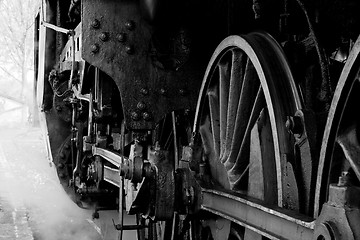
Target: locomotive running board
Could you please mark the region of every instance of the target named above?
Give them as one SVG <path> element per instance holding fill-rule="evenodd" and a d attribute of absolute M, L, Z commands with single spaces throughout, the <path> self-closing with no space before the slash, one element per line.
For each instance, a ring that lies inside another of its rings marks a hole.
<path fill-rule="evenodd" d="M 293 217 L 290 212 L 285 212 L 284 209 L 278 209 L 266 207 L 257 200 L 239 195 L 234 195 L 237 193 L 227 193 L 222 190 L 208 189 L 202 189 L 202 198 L 201 209 L 210 212 L 227 219 L 261 234 L 271 239 L 281 239 L 304 240 L 312 239 L 314 234 L 315 220 L 309 217 L 305 216 L 299 214 Z"/>

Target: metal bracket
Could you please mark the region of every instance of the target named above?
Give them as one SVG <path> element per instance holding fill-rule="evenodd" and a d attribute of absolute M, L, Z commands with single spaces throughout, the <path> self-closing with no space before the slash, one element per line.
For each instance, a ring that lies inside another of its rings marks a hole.
<path fill-rule="evenodd" d="M 320 239 L 331 240 L 351 240 L 360 239 L 360 234 L 358 227 L 360 224 L 360 207 L 359 209 L 360 188 L 352 186 L 344 186 L 336 184 L 331 184 L 329 188 L 329 201 L 323 205 L 320 216 L 317 218 L 315 228 L 314 240 Z"/>

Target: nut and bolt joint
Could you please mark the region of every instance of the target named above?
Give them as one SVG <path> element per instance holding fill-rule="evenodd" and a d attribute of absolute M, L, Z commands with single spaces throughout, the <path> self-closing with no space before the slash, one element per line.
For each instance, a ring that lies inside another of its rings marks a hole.
<path fill-rule="evenodd" d="M 150 121 L 151 120 L 151 116 L 150 113 L 146 112 L 145 112 L 141 115 L 143 115 L 143 119 L 146 121 Z"/>
<path fill-rule="evenodd" d="M 160 89 L 160 94 L 162 95 L 166 95 L 166 90 L 163 88 Z"/>
<path fill-rule="evenodd" d="M 137 108 L 141 111 L 145 110 L 146 108 L 146 104 L 145 103 L 140 101 L 140 102 L 137 103 Z"/>
<path fill-rule="evenodd" d="M 104 42 L 105 42 L 109 40 L 109 34 L 105 32 L 103 32 L 99 35 L 99 39 Z"/>
<path fill-rule="evenodd" d="M 120 43 L 121 41 L 122 43 L 126 41 L 126 34 L 124 33 L 120 33 L 117 35 L 117 39 Z"/>
<path fill-rule="evenodd" d="M 131 113 L 131 119 L 135 121 L 141 120 L 140 119 L 140 115 L 136 112 L 135 111 Z"/>
<path fill-rule="evenodd" d="M 149 90 L 146 88 L 141 88 L 140 91 L 141 94 L 144 95 L 148 95 L 149 94 Z"/>
<path fill-rule="evenodd" d="M 285 126 L 287 129 L 289 133 L 301 135 L 303 132 L 303 128 L 301 118 L 298 116 L 287 116 L 287 120 L 285 124 Z"/>
<path fill-rule="evenodd" d="M 179 92 L 180 95 L 183 96 L 185 95 L 186 91 L 184 89 L 180 89 Z"/>
<path fill-rule="evenodd" d="M 91 23 L 91 27 L 95 29 L 101 28 L 100 27 L 100 21 L 98 19 L 94 19 Z"/>
<path fill-rule="evenodd" d="M 350 176 L 349 177 L 349 172 L 345 171 L 344 170 L 341 174 L 341 176 L 339 177 L 337 186 L 341 187 L 346 186 L 350 185 L 349 184 Z"/>
<path fill-rule="evenodd" d="M 126 53 L 130 55 L 134 53 L 134 47 L 130 46 L 126 46 L 125 49 Z"/>
<path fill-rule="evenodd" d="M 63 163 L 60 163 L 56 166 L 60 169 L 63 169 L 65 167 Z"/>
<path fill-rule="evenodd" d="M 99 51 L 99 46 L 96 44 L 95 44 L 91 46 L 91 52 L 94 53 L 98 53 Z"/>
<path fill-rule="evenodd" d="M 129 30 L 131 31 L 135 29 L 135 22 L 131 20 L 130 20 L 126 22 L 125 23 L 125 27 Z"/>

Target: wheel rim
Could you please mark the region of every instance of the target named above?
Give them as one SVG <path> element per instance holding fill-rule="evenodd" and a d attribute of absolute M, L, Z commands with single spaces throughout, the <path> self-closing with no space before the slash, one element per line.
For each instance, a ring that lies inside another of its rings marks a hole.
<path fill-rule="evenodd" d="M 359 55 L 360 51 L 360 39 L 358 39 L 354 46 L 344 67 L 339 80 L 331 105 L 323 137 L 318 170 L 317 179 L 315 199 L 315 206 L 314 217 L 318 216 L 320 212 L 322 204 L 326 202 L 328 195 L 328 188 L 331 183 L 337 183 L 342 171 L 351 171 L 356 185 L 360 179 L 360 165 L 355 161 L 353 156 L 358 154 L 359 145 L 358 141 L 359 137 L 359 120 L 354 113 L 358 110 L 357 105 L 360 100 L 359 97 L 360 85 L 358 79 L 359 79 L 360 59 Z M 350 148 L 354 149 L 349 151 Z"/>
<path fill-rule="evenodd" d="M 293 147 L 289 142 L 290 136 L 285 128 L 286 116 L 291 116 L 302 106 L 288 65 L 281 49 L 271 37 L 264 33 L 253 33 L 242 37 L 238 36 L 230 36 L 221 43 L 215 51 L 209 64 L 203 81 L 197 106 L 194 127 L 195 131 L 200 133 L 204 142 L 204 125 L 207 117 L 211 130 L 211 142 L 203 144 L 205 151 L 209 156 L 209 162 L 215 163 L 212 169 L 212 174 L 223 187 L 237 189 L 241 178 L 248 169 L 248 153 L 243 154 L 247 159 L 242 158 L 242 152 L 245 147 L 249 148 L 251 131 L 263 108 L 266 107 L 270 122 L 273 146 L 274 159 L 276 167 L 277 201 L 278 205 L 282 206 L 283 198 L 282 171 L 285 154 L 291 154 Z M 225 172 L 229 179 L 228 184 L 221 174 Z M 216 173 L 218 168 L 223 168 L 222 173 Z"/>

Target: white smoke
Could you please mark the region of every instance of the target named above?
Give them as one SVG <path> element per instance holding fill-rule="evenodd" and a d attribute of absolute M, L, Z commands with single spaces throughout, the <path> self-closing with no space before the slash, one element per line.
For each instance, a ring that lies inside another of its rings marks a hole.
<path fill-rule="evenodd" d="M 86 211 L 76 206 L 68 197 L 60 185 L 54 169 L 49 167 L 49 164 L 46 158 L 45 149 L 39 130 L 10 129 L 2 130 L 0 132 L 0 204 L 3 200 L 11 205 L 13 218 L 17 220 L 17 215 L 21 215 L 25 211 L 29 225 L 29 229 L 33 232 L 36 240 L 94 240 L 102 238 L 92 225 L 86 220 L 91 218 L 91 211 Z"/>

